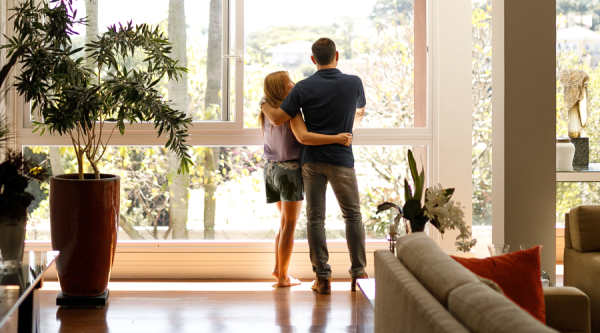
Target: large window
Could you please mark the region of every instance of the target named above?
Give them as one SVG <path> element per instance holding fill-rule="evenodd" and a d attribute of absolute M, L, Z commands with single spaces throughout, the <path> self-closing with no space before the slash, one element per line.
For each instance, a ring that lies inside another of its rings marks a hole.
<path fill-rule="evenodd" d="M 473 116 L 472 137 L 473 147 L 472 151 L 473 191 L 473 225 L 492 225 L 492 219 L 492 60 L 492 0 L 472 0 L 472 19 L 473 24 L 472 33 L 473 41 L 472 56 L 472 86 Z"/>
<path fill-rule="evenodd" d="M 591 17 L 597 17 L 600 11 L 590 3 L 583 4 L 581 10 L 575 13 L 572 8 L 564 3 L 557 3 L 557 33 L 557 45 L 566 45 L 566 47 L 558 47 L 556 57 L 556 69 L 557 77 L 563 69 L 577 69 L 585 71 L 589 76 L 589 81 L 587 85 L 588 105 L 589 115 L 586 126 L 583 130 L 581 137 L 589 137 L 589 163 L 598 163 L 600 159 L 600 147 L 598 143 L 600 139 L 600 114 L 595 112 L 598 108 L 600 101 L 598 97 L 600 93 L 600 70 L 598 66 L 600 49 L 600 36 L 598 23 L 595 18 L 593 22 L 579 19 L 581 14 Z M 600 186 L 599 182 L 556 182 L 556 220 L 557 226 L 564 226 L 564 214 L 577 205 L 586 204 L 598 204 L 600 200 L 599 194 Z M 564 107 L 564 88 L 557 79 L 556 92 L 556 137 L 568 136 L 568 114 Z M 586 53 L 578 52 L 577 46 L 583 39 Z M 594 41 L 594 54 L 586 47 Z"/>
<path fill-rule="evenodd" d="M 261 95 L 260 86 L 265 75 L 270 72 L 283 69 L 289 71 L 295 80 L 301 80 L 313 74 L 317 69 L 310 59 L 312 42 L 321 37 L 328 37 L 334 40 L 340 55 L 338 67 L 344 73 L 358 75 L 362 78 L 367 98 L 366 117 L 361 126 L 368 128 L 393 128 L 424 127 L 425 123 L 415 124 L 414 62 L 415 44 L 413 5 L 411 1 L 355 0 L 306 0 L 292 9 L 275 0 L 246 0 L 244 21 L 245 53 L 245 68 L 244 107 L 246 127 L 257 128 L 257 105 Z"/>
<path fill-rule="evenodd" d="M 119 175 L 121 179 L 120 240 L 169 240 L 178 239 L 265 240 L 272 239 L 277 231 L 279 216 L 275 205 L 266 205 L 263 179 L 262 146 L 244 147 L 194 147 L 192 151 L 195 164 L 189 175 L 189 184 L 178 182 L 177 176 L 169 166 L 169 156 L 163 147 L 114 147 L 110 149 L 100 167 L 104 172 Z M 398 194 L 402 192 L 404 179 L 407 175 L 406 150 L 411 147 L 416 152 L 426 152 L 425 147 L 381 146 L 359 146 L 354 149 L 362 212 L 368 238 L 385 238 L 385 225 L 392 217 L 391 213 L 375 215 L 377 205 L 383 201 L 402 201 Z M 48 240 L 50 236 L 48 197 L 47 187 L 32 183 L 30 191 L 36 193 L 36 200 L 30 207 L 30 228 L 27 233 L 30 240 Z M 76 173 L 77 163 L 72 147 L 37 147 L 25 147 L 26 153 L 39 161 L 49 160 L 53 168 L 61 168 L 68 173 Z M 326 200 L 326 215 L 328 239 L 343 239 L 345 227 L 334 192 L 329 187 Z M 296 239 L 306 239 L 306 215 L 301 214 L 296 233 Z M 213 170 L 209 161 L 218 158 L 219 162 Z M 183 207 L 173 207 L 172 202 L 184 202 Z M 185 234 L 174 234 L 171 230 L 185 230 Z M 175 228 L 175 223 L 183 223 L 185 228 Z M 59 153 L 58 159 L 51 156 L 54 151 Z M 188 214 L 181 220 L 182 211 Z"/>
<path fill-rule="evenodd" d="M 121 217 L 121 239 L 186 239 L 271 240 L 279 224 L 275 206 L 266 204 L 262 176 L 262 135 L 257 127 L 258 101 L 261 97 L 263 78 L 272 71 L 287 70 L 296 82 L 312 75 L 317 69 L 310 61 L 310 46 L 318 37 L 330 37 L 335 41 L 340 54 L 339 70 L 361 77 L 367 96 L 366 118 L 355 133 L 354 149 L 363 216 L 369 238 L 384 239 L 383 222 L 389 221 L 389 216 L 375 216 L 375 207 L 382 201 L 400 201 L 407 170 L 406 151 L 410 148 L 418 152 L 418 158 L 429 174 L 433 133 L 426 101 L 426 67 L 425 0 L 304 1 L 301 5 L 272 0 L 127 0 L 75 1 L 78 13 L 98 17 L 86 28 L 80 26 L 74 40 L 79 46 L 103 31 L 107 25 L 129 22 L 159 25 L 173 44 L 172 56 L 190 69 L 188 75 L 177 83 L 163 81 L 160 88 L 175 105 L 194 119 L 190 139 L 195 165 L 189 174 L 177 176 L 173 162 L 163 148 L 166 138 L 156 138 L 156 132 L 145 124 L 134 124 L 121 136 L 115 136 L 101 166 L 102 172 L 119 174 L 122 180 Z M 25 102 L 19 110 L 18 141 L 26 153 L 50 164 L 54 174 L 74 171 L 74 158 L 68 137 L 54 137 L 33 133 L 28 106 Z M 47 187 L 36 184 L 36 201 L 31 207 L 30 239 L 49 239 Z M 344 238 L 342 217 L 332 191 L 327 192 L 327 227 L 329 239 Z M 305 238 L 306 214 L 302 213 L 296 233 L 297 239 Z M 188 232 L 179 235 L 171 232 L 173 223 L 184 223 Z M 144 58 L 141 54 L 125 65 L 129 68 L 139 65 Z"/>

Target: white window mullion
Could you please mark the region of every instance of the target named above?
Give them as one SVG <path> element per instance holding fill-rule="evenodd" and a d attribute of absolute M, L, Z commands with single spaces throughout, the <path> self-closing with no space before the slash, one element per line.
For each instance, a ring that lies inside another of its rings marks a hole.
<path fill-rule="evenodd" d="M 239 125 L 238 129 L 243 129 L 244 125 L 244 63 L 245 65 L 244 56 L 245 52 L 244 13 L 244 0 L 230 0 L 231 2 L 235 2 L 235 51 L 237 56 L 241 57 L 236 61 L 235 86 L 235 108 L 236 114 L 235 119 L 235 123 Z"/>

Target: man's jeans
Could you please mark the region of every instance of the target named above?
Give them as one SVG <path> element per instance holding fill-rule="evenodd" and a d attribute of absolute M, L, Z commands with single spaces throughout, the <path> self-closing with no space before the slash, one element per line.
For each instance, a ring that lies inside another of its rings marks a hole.
<path fill-rule="evenodd" d="M 313 271 L 319 276 L 327 278 L 331 277 L 331 268 L 328 264 L 329 255 L 326 243 L 326 237 L 324 224 L 325 220 L 325 195 L 328 181 L 331 184 L 341 209 L 346 227 L 346 237 L 351 263 L 350 273 L 351 277 L 365 273 L 366 262 L 365 245 L 365 234 L 362 220 L 357 182 L 354 169 L 350 168 L 318 163 L 306 163 L 301 166 L 307 204 L 307 234 Z"/>

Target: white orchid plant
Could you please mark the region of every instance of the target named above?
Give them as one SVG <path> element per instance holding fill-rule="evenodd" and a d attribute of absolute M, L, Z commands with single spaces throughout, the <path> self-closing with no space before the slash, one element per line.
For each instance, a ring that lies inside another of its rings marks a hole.
<path fill-rule="evenodd" d="M 406 178 L 405 181 L 405 203 L 402 208 L 398 205 L 393 203 L 385 202 L 379 205 L 377 212 L 378 213 L 394 208 L 398 210 L 398 214 L 396 215 L 392 224 L 391 230 L 397 230 L 401 219 L 404 218 L 404 226 L 407 233 L 414 232 L 423 231 L 427 222 L 429 222 L 438 229 L 442 235 L 448 230 L 457 230 L 461 233 L 456 237 L 457 250 L 464 252 L 469 252 L 476 243 L 477 239 L 472 239 L 472 233 L 470 229 L 466 224 L 464 220 L 464 213 L 460 202 L 451 200 L 454 190 L 453 188 L 444 189 L 440 184 L 434 187 L 427 188 L 425 191 L 423 206 L 421 203 L 423 197 L 424 171 L 418 173 L 415 160 L 412 151 L 408 150 L 408 157 L 409 166 L 413 180 L 414 188 L 414 194 Z"/>

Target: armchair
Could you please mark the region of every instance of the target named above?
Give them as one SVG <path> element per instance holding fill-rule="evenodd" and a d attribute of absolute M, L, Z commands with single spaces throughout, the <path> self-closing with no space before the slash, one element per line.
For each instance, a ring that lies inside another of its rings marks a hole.
<path fill-rule="evenodd" d="M 590 298 L 591 332 L 600 332 L 600 205 L 582 205 L 571 209 L 565 216 L 565 238 L 564 261 L 564 285 L 578 288 Z"/>

